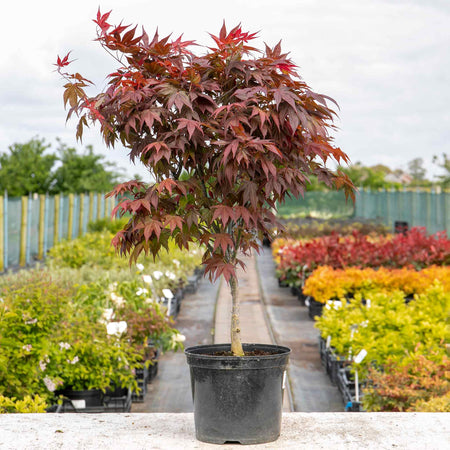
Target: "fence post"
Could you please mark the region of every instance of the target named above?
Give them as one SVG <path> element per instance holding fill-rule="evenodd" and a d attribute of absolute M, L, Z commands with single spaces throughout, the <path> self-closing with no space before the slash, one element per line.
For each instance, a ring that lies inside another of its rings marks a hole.
<path fill-rule="evenodd" d="M 92 222 L 93 220 L 93 212 L 94 194 L 93 192 L 89 192 L 89 203 L 88 218 L 88 222 Z"/>
<path fill-rule="evenodd" d="M 116 200 L 115 196 L 111 196 L 109 200 L 110 200 L 110 218 L 111 220 L 115 220 L 117 217 L 117 212 L 113 217 L 113 211 L 116 205 Z"/>
<path fill-rule="evenodd" d="M 22 268 L 26 265 L 26 257 L 27 235 L 27 228 L 28 196 L 21 196 L 21 214 L 20 237 L 19 263 Z"/>
<path fill-rule="evenodd" d="M 60 240 L 63 240 L 64 238 L 63 222 L 64 218 L 64 194 L 61 194 L 59 200 L 59 205 L 60 203 L 59 210 L 60 208 L 59 219 L 59 234 Z"/>
<path fill-rule="evenodd" d="M 109 203 L 108 199 L 104 196 L 104 208 L 103 217 L 106 219 L 110 219 L 109 216 Z"/>
<path fill-rule="evenodd" d="M 5 235 L 4 226 L 4 197 L 0 195 L 0 272 L 3 272 L 5 268 L 4 259 L 5 255 L 4 254 L 4 239 Z"/>
<path fill-rule="evenodd" d="M 102 195 L 101 193 L 97 193 L 97 205 L 96 220 L 99 220 L 101 217 L 101 203 Z"/>
<path fill-rule="evenodd" d="M 78 235 L 81 236 L 83 235 L 84 213 L 84 205 L 85 201 L 84 200 L 85 194 L 83 193 L 81 193 L 79 197 L 79 220 Z"/>
<path fill-rule="evenodd" d="M 68 240 L 72 240 L 73 232 L 73 219 L 74 199 L 74 193 L 73 195 L 72 193 L 68 195 L 69 202 L 68 219 L 68 234 L 67 238 Z"/>
<path fill-rule="evenodd" d="M 60 206 L 60 195 L 58 194 L 54 196 L 54 234 L 53 245 L 56 245 L 59 241 L 59 226 Z"/>
<path fill-rule="evenodd" d="M 27 224 L 26 235 L 27 233 L 26 242 L 26 265 L 29 265 L 31 260 L 31 236 L 32 214 L 32 202 L 33 198 L 31 192 L 28 197 L 27 210 Z"/>
<path fill-rule="evenodd" d="M 46 253 L 47 247 L 46 237 L 47 221 L 47 194 L 41 194 L 39 197 L 39 226 L 38 249 L 38 259 L 43 260 Z"/>

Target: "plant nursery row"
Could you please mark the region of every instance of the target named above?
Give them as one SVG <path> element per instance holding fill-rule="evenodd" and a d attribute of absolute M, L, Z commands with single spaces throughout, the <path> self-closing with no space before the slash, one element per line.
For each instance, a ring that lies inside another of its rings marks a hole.
<path fill-rule="evenodd" d="M 320 332 L 319 346 L 322 363 L 333 384 L 337 385 L 343 397 L 346 409 L 352 411 L 450 411 L 450 326 L 450 242 L 444 233 L 428 236 L 424 229 L 413 229 L 403 234 L 389 235 L 355 232 L 349 235 L 332 234 L 303 240 L 277 239 L 272 244 L 280 285 L 287 286 L 305 303 Z"/>
<path fill-rule="evenodd" d="M 129 411 L 132 401 L 143 401 L 147 384 L 156 375 L 159 353 L 182 348 L 184 338 L 173 326 L 185 292 L 195 292 L 200 275 L 201 253 L 192 246 L 190 251 L 181 251 L 173 244 L 156 260 L 142 256 L 136 265 L 130 268 L 127 258 L 117 256 L 110 243 L 115 233 L 124 224 L 120 221 L 102 221 L 92 225 L 93 231 L 78 239 L 59 243 L 51 249 L 44 266 L 5 275 L 0 278 L 0 412 L 98 412 Z"/>

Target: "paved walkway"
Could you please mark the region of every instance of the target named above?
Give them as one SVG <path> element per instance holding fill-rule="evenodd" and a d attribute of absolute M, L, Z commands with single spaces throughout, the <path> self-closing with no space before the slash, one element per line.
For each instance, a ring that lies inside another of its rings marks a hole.
<path fill-rule="evenodd" d="M 343 404 L 337 388 L 331 385 L 321 365 L 318 347 L 318 334 L 307 314 L 307 308 L 301 305 L 288 289 L 278 287 L 270 249 L 263 249 L 260 255 L 245 259 L 246 271 L 238 270 L 242 342 L 253 343 L 273 343 L 287 346 L 292 349 L 288 371 L 289 384 L 283 410 L 304 412 L 343 411 Z M 186 337 L 185 346 L 201 344 L 230 342 L 230 331 L 231 297 L 228 286 L 224 281 L 210 284 L 206 279 L 202 279 L 197 293 L 185 296 L 175 325 Z M 188 366 L 183 352 L 165 354 L 160 359 L 158 375 L 148 387 L 149 391 L 143 403 L 133 403 L 132 412 L 192 412 L 193 410 Z"/>

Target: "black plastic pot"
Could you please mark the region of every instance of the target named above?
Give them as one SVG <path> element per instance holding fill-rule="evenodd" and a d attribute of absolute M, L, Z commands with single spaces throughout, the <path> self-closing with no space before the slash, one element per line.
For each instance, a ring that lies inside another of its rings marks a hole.
<path fill-rule="evenodd" d="M 257 444 L 276 440 L 280 436 L 283 393 L 283 385 L 284 375 L 290 352 L 289 348 L 275 345 L 253 344 L 243 344 L 244 351 L 259 350 L 272 353 L 266 356 L 212 356 L 218 352 L 230 351 L 230 344 L 217 344 L 215 345 L 204 345 L 187 348 L 185 352 L 190 369 L 194 409 L 196 436 L 199 441 L 220 444 L 227 442 L 238 442 L 242 444 Z"/>
<path fill-rule="evenodd" d="M 314 299 L 311 297 L 309 297 L 307 302 L 308 310 L 309 317 L 314 321 L 316 316 L 321 316 L 323 311 L 324 303 L 319 302 Z"/>
<path fill-rule="evenodd" d="M 69 388 L 56 391 L 56 395 L 62 395 L 72 401 L 83 400 L 85 401 L 85 408 L 92 407 L 102 406 L 103 402 L 103 392 L 97 389 L 83 390 L 73 390 Z"/>

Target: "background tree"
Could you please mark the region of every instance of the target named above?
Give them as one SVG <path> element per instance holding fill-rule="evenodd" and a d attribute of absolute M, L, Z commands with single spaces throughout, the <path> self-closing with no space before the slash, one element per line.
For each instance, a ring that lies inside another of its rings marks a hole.
<path fill-rule="evenodd" d="M 416 186 L 423 186 L 426 181 L 425 177 L 426 173 L 426 169 L 424 167 L 424 162 L 423 158 L 416 158 L 408 162 L 407 166 L 408 168 L 408 172 L 412 178 L 411 185 Z"/>
<path fill-rule="evenodd" d="M 438 175 L 437 178 L 442 186 L 446 188 L 450 187 L 450 158 L 446 153 L 442 153 L 441 157 L 435 155 L 433 158 L 433 163 L 437 164 L 440 168 L 444 170 L 444 172 L 442 175 Z"/>
<path fill-rule="evenodd" d="M 117 183 L 121 175 L 118 171 L 117 167 L 114 163 L 106 162 L 103 155 L 95 154 L 92 146 L 88 145 L 83 153 L 77 153 L 76 149 L 67 146 L 59 141 L 58 153 L 61 166 L 56 169 L 54 177 L 55 180 L 53 190 L 57 192 L 83 193 L 84 192 L 106 192 L 111 190 Z"/>
<path fill-rule="evenodd" d="M 53 154 L 45 154 L 46 150 L 51 146 L 46 144 L 44 139 L 34 138 L 25 143 L 15 143 L 8 148 L 9 153 L 0 154 L 0 192 L 7 191 L 9 196 L 13 197 L 27 195 L 30 193 L 38 193 L 42 194 L 51 190 L 54 179 L 52 171 L 53 166 L 57 159 L 57 156 Z"/>
<path fill-rule="evenodd" d="M 347 166 L 340 169 L 349 176 L 355 186 L 374 189 L 397 187 L 401 184 L 392 182 L 386 180 L 386 176 L 392 173 L 392 171 L 389 167 L 380 164 L 372 166 L 363 166 L 360 162 Z"/>

